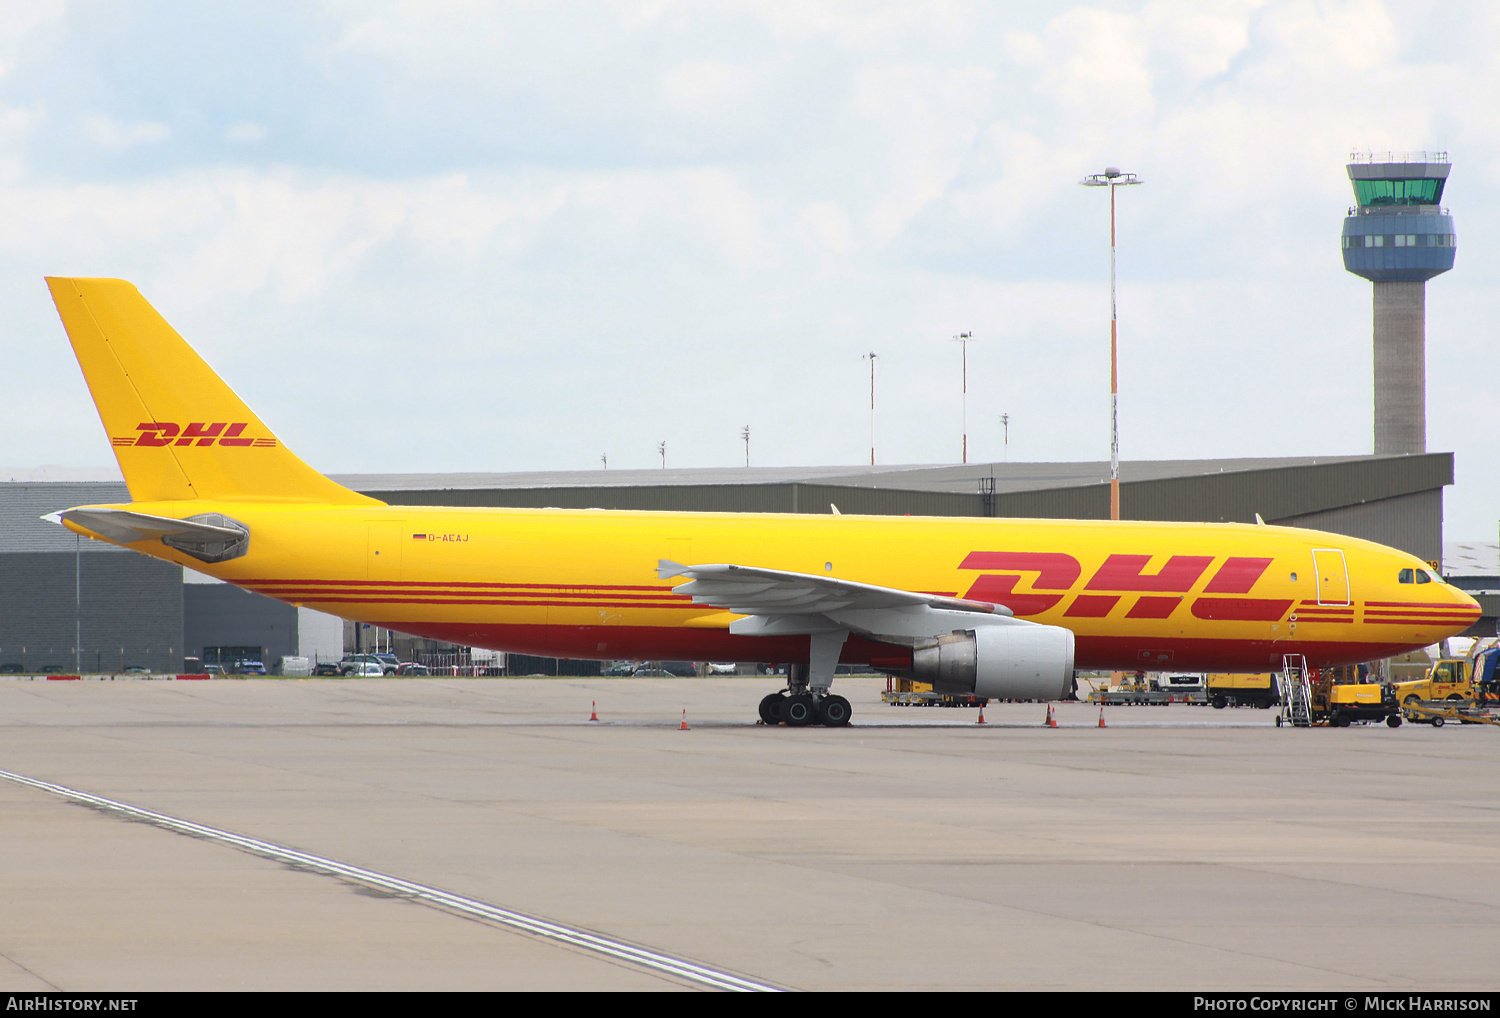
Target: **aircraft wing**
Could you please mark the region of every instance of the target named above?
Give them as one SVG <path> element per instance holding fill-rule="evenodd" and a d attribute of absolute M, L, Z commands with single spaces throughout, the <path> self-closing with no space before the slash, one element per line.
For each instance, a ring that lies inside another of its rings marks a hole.
<path fill-rule="evenodd" d="M 685 565 L 667 560 L 658 561 L 658 578 L 687 577 L 690 581 L 674 588 L 675 593 L 690 595 L 694 602 L 748 617 L 731 622 L 730 631 L 739 635 L 784 635 L 849 630 L 877 636 L 897 638 L 929 637 L 986 624 L 1029 625 L 1011 617 L 1013 613 L 1006 606 L 867 584 L 832 577 L 732 564 Z"/>

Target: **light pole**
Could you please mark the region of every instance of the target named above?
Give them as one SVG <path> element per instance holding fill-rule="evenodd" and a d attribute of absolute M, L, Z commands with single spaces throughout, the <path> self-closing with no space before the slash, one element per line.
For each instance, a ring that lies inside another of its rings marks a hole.
<path fill-rule="evenodd" d="M 745 465 L 747 469 L 750 465 L 750 427 L 747 423 L 741 430 L 741 437 L 745 446 Z"/>
<path fill-rule="evenodd" d="M 999 417 L 1002 424 L 1004 436 L 1004 462 L 1008 462 L 1008 427 L 1010 416 L 1007 412 Z"/>
<path fill-rule="evenodd" d="M 662 469 L 665 469 L 666 445 L 666 441 L 664 440 L 658 444 L 658 451 L 661 458 L 662 465 Z"/>
<path fill-rule="evenodd" d="M 1141 184 L 1142 180 L 1132 173 L 1126 173 L 1115 167 L 1107 167 L 1102 174 L 1093 174 L 1079 182 L 1084 186 L 1099 187 L 1108 186 L 1110 190 L 1110 290 L 1111 316 L 1111 468 L 1110 519 L 1119 520 L 1118 444 L 1117 417 L 1118 389 L 1117 378 L 1117 331 L 1115 187 Z"/>
<path fill-rule="evenodd" d="M 875 466 L 875 363 L 877 355 L 874 351 L 862 356 L 862 359 L 868 359 L 870 364 L 870 464 Z"/>
<path fill-rule="evenodd" d="M 966 389 L 966 364 L 967 346 L 973 339 L 972 331 L 952 336 L 953 340 L 961 343 L 962 355 L 962 427 L 963 433 L 962 456 L 962 463 L 967 464 Z"/>

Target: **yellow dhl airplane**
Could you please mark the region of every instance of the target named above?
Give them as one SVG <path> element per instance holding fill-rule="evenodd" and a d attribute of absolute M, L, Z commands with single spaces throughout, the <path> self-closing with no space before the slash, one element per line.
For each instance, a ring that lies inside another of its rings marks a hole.
<path fill-rule="evenodd" d="M 767 723 L 844 725 L 850 718 L 849 701 L 829 691 L 837 662 L 854 662 L 933 683 L 938 689 L 995 698 L 1060 699 L 1072 694 L 1075 669 L 1163 668 L 1220 672 L 1277 670 L 1286 654 L 1304 655 L 1312 667 L 1354 663 L 1425 647 L 1466 628 L 1480 615 L 1476 601 L 1438 579 L 1414 556 L 1361 539 L 1266 525 L 418 507 L 390 506 L 343 487 L 312 470 L 283 445 L 127 281 L 54 278 L 47 280 L 133 499 L 130 504 L 75 507 L 46 517 L 74 531 L 201 571 L 272 598 L 408 633 L 471 646 L 558 657 L 788 662 L 788 689 L 765 696 L 759 711 Z"/>

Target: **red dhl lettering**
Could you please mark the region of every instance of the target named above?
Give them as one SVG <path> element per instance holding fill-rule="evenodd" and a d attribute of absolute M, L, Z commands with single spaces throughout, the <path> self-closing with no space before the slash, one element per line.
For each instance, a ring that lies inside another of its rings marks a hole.
<path fill-rule="evenodd" d="M 1146 571 L 1155 555 L 1111 554 L 1082 588 L 1087 592 L 1073 597 L 1063 614 L 1069 618 L 1104 618 L 1124 599 L 1117 593 L 1100 594 L 1093 591 L 1142 592 L 1130 603 L 1125 618 L 1161 620 L 1170 617 L 1213 563 L 1214 555 L 1173 555 L 1153 573 Z M 1058 606 L 1082 575 L 1082 564 L 1074 557 L 1064 553 L 1007 552 L 970 552 L 958 566 L 962 569 L 1007 571 L 978 577 L 963 597 L 1007 606 L 1018 616 L 1039 615 Z M 1257 621 L 1282 617 L 1291 601 L 1218 597 L 1194 599 L 1192 614 L 1204 619 Z M 1203 594 L 1248 594 L 1273 561 L 1269 558 L 1228 556 L 1203 587 Z M 1023 573 L 1036 573 L 1030 591 L 1015 591 Z"/>
<path fill-rule="evenodd" d="M 210 446 L 270 448 L 278 445 L 274 438 L 241 437 L 248 426 L 248 422 L 190 422 L 185 428 L 174 422 L 160 421 L 139 423 L 135 428 L 140 434 L 133 436 L 111 437 L 112 446 L 120 447 Z"/>

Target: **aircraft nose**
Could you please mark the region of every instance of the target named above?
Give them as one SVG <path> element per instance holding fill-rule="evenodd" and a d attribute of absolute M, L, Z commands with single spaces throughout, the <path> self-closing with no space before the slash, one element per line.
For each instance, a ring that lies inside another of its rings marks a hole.
<path fill-rule="evenodd" d="M 1466 592 L 1445 583 L 1441 585 L 1433 592 L 1443 599 L 1434 602 L 1434 606 L 1454 625 L 1454 634 L 1461 632 L 1477 621 L 1483 611 L 1477 600 Z"/>

